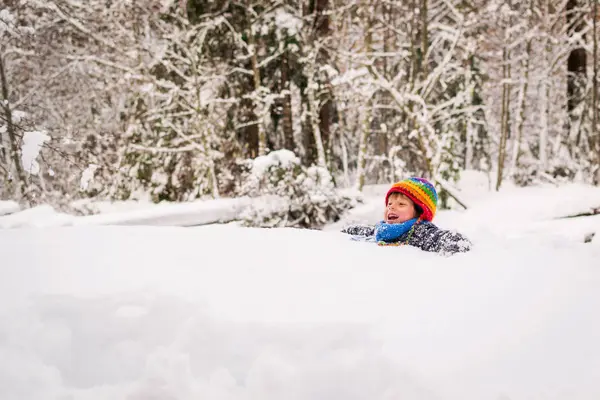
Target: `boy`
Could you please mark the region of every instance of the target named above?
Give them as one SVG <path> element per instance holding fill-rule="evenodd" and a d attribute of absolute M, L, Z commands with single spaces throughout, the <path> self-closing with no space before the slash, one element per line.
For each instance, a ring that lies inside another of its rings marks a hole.
<path fill-rule="evenodd" d="M 353 235 L 354 239 L 372 241 L 373 239 L 380 245 L 410 245 L 431 252 L 437 252 L 445 255 L 469 251 L 472 245 L 470 241 L 460 234 L 440 229 L 431 222 L 436 211 L 438 197 L 434 186 L 425 179 L 413 177 L 396 183 L 387 192 L 385 201 L 386 207 L 384 214 L 384 219 L 375 226 L 367 226 L 357 225 L 344 228 L 342 232 Z"/>

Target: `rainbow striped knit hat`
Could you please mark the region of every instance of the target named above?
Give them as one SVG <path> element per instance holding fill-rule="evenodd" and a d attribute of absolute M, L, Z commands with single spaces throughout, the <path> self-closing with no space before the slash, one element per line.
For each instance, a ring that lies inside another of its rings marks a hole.
<path fill-rule="evenodd" d="M 433 218 L 436 212 L 438 197 L 435 187 L 428 181 L 422 178 L 412 177 L 411 178 L 405 179 L 394 184 L 392 186 L 386 194 L 385 203 L 387 205 L 389 196 L 393 193 L 400 193 L 405 195 L 411 199 L 415 204 L 423 210 L 421 217 L 422 220 L 432 221 Z"/>

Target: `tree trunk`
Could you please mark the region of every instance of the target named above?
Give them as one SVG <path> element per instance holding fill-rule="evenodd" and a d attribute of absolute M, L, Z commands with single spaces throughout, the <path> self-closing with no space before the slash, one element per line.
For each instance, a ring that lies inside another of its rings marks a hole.
<path fill-rule="evenodd" d="M 356 186 L 359 191 L 362 191 L 365 181 L 365 176 L 366 158 L 371 121 L 371 108 L 369 103 L 367 100 L 367 104 L 364 105 L 364 109 L 362 117 L 362 122 L 361 126 L 362 130 L 360 133 L 358 154 L 357 161 L 357 165 Z M 369 56 L 372 51 L 372 19 L 370 15 L 367 15 L 367 22 L 364 46 L 365 53 Z"/>
<path fill-rule="evenodd" d="M 421 68 L 423 75 L 423 80 L 428 74 L 428 68 L 426 56 L 427 56 L 428 48 L 428 0 L 421 0 L 421 12 L 420 10 L 421 18 L 421 53 L 422 51 L 421 60 Z"/>
<path fill-rule="evenodd" d="M 317 154 L 317 164 L 319 167 L 326 168 L 326 161 L 325 152 L 320 130 L 318 113 L 317 112 L 317 102 L 315 92 L 316 83 L 314 79 L 316 72 L 316 61 L 314 58 L 308 62 L 310 63 L 307 69 L 308 74 L 307 93 L 309 112 L 309 119 L 314 139 L 314 142 Z"/>
<path fill-rule="evenodd" d="M 326 99 L 322 104 L 319 111 L 319 128 L 324 148 L 329 150 L 331 139 L 331 125 L 332 103 L 331 99 Z M 326 160 L 329 159 L 329 151 L 327 151 Z M 325 96 L 329 96 L 327 93 Z"/>
<path fill-rule="evenodd" d="M 467 121 L 465 125 L 465 143 L 464 160 L 463 164 L 465 170 L 469 170 L 473 168 L 472 163 L 474 153 L 473 148 L 474 144 L 473 138 L 475 133 L 471 122 Z"/>
<path fill-rule="evenodd" d="M 317 32 L 319 37 L 323 37 L 329 35 L 329 17 L 327 13 L 329 4 L 329 0 L 314 0 L 314 9 L 312 10 L 315 14 L 315 18 L 314 23 L 316 32 Z"/>
<path fill-rule="evenodd" d="M 318 67 L 327 60 L 328 56 L 322 40 L 329 35 L 329 17 L 327 13 L 328 9 L 329 0 L 311 0 L 307 9 L 302 9 L 313 15 L 313 34 L 310 39 L 313 43 L 307 43 L 309 49 L 308 65 L 305 66 L 307 82 L 305 89 L 308 109 L 308 121 L 310 128 L 311 137 L 306 137 L 304 141 L 306 153 L 305 158 L 309 162 L 314 160 L 316 155 L 316 162 L 320 167 L 327 168 L 324 140 L 329 141 L 331 113 L 331 108 L 330 99 L 323 99 L 317 98 L 317 89 L 322 89 L 326 83 L 320 82 L 317 75 Z"/>
<path fill-rule="evenodd" d="M 593 71 L 592 94 L 592 132 L 591 137 L 597 137 L 597 115 L 598 117 L 597 108 L 597 35 L 596 37 L 597 29 L 597 0 L 592 0 L 593 4 L 592 10 L 593 28 L 592 32 L 593 38 Z M 596 147 L 592 146 L 592 150 Z"/>
<path fill-rule="evenodd" d="M 300 89 L 301 93 L 301 115 L 306 117 L 300 119 L 301 123 L 302 133 L 301 153 L 302 157 L 302 162 L 304 166 L 309 166 L 314 164 L 317 159 L 317 150 L 313 132 L 310 102 L 308 96 L 308 86 L 305 80 L 301 85 Z"/>
<path fill-rule="evenodd" d="M 576 137 L 576 142 L 579 142 L 580 134 L 580 125 L 578 122 L 581 117 L 579 109 L 584 99 L 584 83 L 586 76 L 586 70 L 587 56 L 585 48 L 582 45 L 570 51 L 567 61 L 568 76 L 567 77 L 567 106 L 569 117 L 568 121 L 569 125 L 569 129 L 567 137 L 571 138 Z M 582 5 L 582 0 L 568 0 L 566 6 L 566 18 L 568 26 L 568 34 L 570 38 L 581 33 L 585 27 L 585 22 L 582 13 L 578 10 Z M 585 34 L 582 34 L 582 40 L 585 41 Z"/>
<path fill-rule="evenodd" d="M 319 129 L 322 142 L 325 149 L 328 149 L 331 138 L 332 103 L 330 91 L 325 91 L 320 100 L 319 119 Z M 329 35 L 330 27 L 330 18 L 328 14 L 329 0 L 315 0 L 315 25 L 317 36 L 316 40 L 321 41 Z M 329 62 L 329 55 L 324 45 L 319 47 L 319 51 L 317 57 L 317 62 L 325 64 Z M 320 82 L 321 90 L 328 86 L 328 82 Z M 318 143 L 317 148 L 318 151 Z"/>
<path fill-rule="evenodd" d="M 596 156 L 596 170 L 593 179 L 595 185 L 600 185 L 600 133 L 598 130 L 598 103 L 597 99 L 598 91 L 598 79 L 597 74 L 598 70 L 597 59 L 597 50 L 598 46 L 597 39 L 597 4 L 598 0 L 592 0 L 593 2 L 592 12 L 593 24 L 593 64 L 592 107 L 592 126 L 590 138 L 590 147 L 592 152 L 595 152 Z"/>
<path fill-rule="evenodd" d="M 519 158 L 521 154 L 521 148 L 523 133 L 523 128 L 525 117 L 526 105 L 526 101 L 529 79 L 529 70 L 532 40 L 531 39 L 527 41 L 526 50 L 526 57 L 524 61 L 524 81 L 521 88 L 519 103 L 519 110 L 517 116 L 518 119 L 517 124 L 517 134 L 514 141 L 513 148 L 512 160 L 511 162 L 509 176 L 512 176 L 518 165 Z"/>
<path fill-rule="evenodd" d="M 509 50 L 506 46 L 503 50 L 503 80 L 502 103 L 501 126 L 501 134 L 498 153 L 498 168 L 496 186 L 497 191 L 500 189 L 503 177 L 503 169 L 505 157 L 506 145 L 510 124 L 510 85 L 508 81 L 510 78 Z"/>
<path fill-rule="evenodd" d="M 254 109 L 255 107 L 255 114 L 257 119 L 258 141 L 258 155 L 261 156 L 266 154 L 267 142 L 266 134 L 264 126 L 265 110 L 263 111 L 264 105 L 260 104 L 258 100 L 255 100 Z M 256 41 L 250 27 L 248 31 L 249 44 L 252 52 L 251 57 L 251 63 L 253 74 L 254 92 L 258 95 L 261 85 L 261 78 L 259 66 L 258 67 Z"/>
<path fill-rule="evenodd" d="M 364 109 L 363 121 L 362 126 L 362 131 L 360 134 L 359 148 L 357 164 L 357 177 L 356 186 L 359 191 L 362 191 L 365 181 L 365 177 L 366 157 L 368 146 L 368 140 L 370 129 L 370 123 L 371 111 L 369 105 L 367 104 Z"/>
<path fill-rule="evenodd" d="M 418 43 L 416 42 L 416 38 L 418 30 L 417 27 L 418 23 L 413 21 L 410 25 L 410 55 L 411 53 L 410 61 L 411 59 L 410 66 L 411 70 L 409 76 L 409 90 L 412 92 L 416 84 L 419 70 L 420 62 L 420 58 L 418 52 Z M 416 5 L 415 0 L 411 0 L 411 7 L 413 10 L 416 9 Z M 409 124 L 408 129 L 409 133 L 412 130 Z M 412 111 L 412 104 L 411 106 L 410 106 Z"/>
<path fill-rule="evenodd" d="M 290 88 L 289 71 L 288 56 L 287 52 L 282 56 L 281 73 L 281 86 L 285 93 L 283 98 L 282 124 L 284 140 L 284 148 L 291 151 L 294 151 L 293 123 L 292 116 L 291 95 Z"/>
<path fill-rule="evenodd" d="M 6 150 L 10 147 L 8 138 L 7 140 L 4 135 L 0 133 L 0 163 L 4 166 L 8 166 L 8 164 Z"/>
<path fill-rule="evenodd" d="M 428 50 L 428 0 L 420 0 L 419 8 L 420 22 L 415 22 L 417 38 L 411 39 L 414 44 L 416 56 L 416 62 L 413 81 L 411 83 L 411 91 L 419 80 L 424 82 L 427 78 L 428 68 L 425 57 Z M 425 167 L 431 179 L 434 174 L 434 166 L 431 157 L 428 156 L 429 143 L 426 141 L 423 133 L 418 133 L 418 143 L 421 150 L 424 161 Z M 419 131 L 419 124 L 414 117 L 410 119 L 409 132 L 415 130 Z M 409 108 L 412 114 L 414 105 L 411 101 Z M 415 3 L 415 10 L 417 9 Z"/>
<path fill-rule="evenodd" d="M 376 135 L 377 144 L 376 142 L 377 148 L 376 154 L 385 155 L 389 153 L 389 142 L 391 134 Z M 383 33 L 383 43 L 384 53 L 393 52 L 394 46 L 393 40 L 395 36 L 389 33 L 390 29 L 385 29 Z M 382 12 L 387 20 L 388 26 L 393 26 L 394 16 L 391 5 L 384 2 L 382 4 Z M 383 57 L 382 64 L 383 76 L 388 80 L 390 80 L 391 71 L 389 66 L 391 63 L 388 57 Z M 380 92 L 376 95 L 384 101 L 390 101 L 391 99 L 387 92 Z M 382 110 L 382 118 L 386 121 L 389 115 L 390 116 L 394 114 Z M 390 126 L 386 123 L 387 133 L 389 131 Z"/>
<path fill-rule="evenodd" d="M 343 135 L 340 135 L 340 142 L 342 154 L 342 166 L 344 175 L 344 183 L 346 187 L 350 186 L 349 170 L 348 153 L 348 149 L 345 141 Z"/>
<path fill-rule="evenodd" d="M 255 123 L 241 128 L 239 137 L 244 153 L 244 158 L 256 158 L 259 154 L 259 139 L 258 124 Z M 246 121 L 255 121 L 257 117 L 252 110 L 253 102 L 248 99 L 243 99 L 241 102 L 245 110 L 245 115 Z M 250 86 L 246 88 L 250 91 Z"/>
<path fill-rule="evenodd" d="M 0 82 L 2 86 L 2 100 L 1 104 L 5 119 L 10 146 L 10 158 L 13 164 L 12 168 L 16 172 L 15 182 L 17 182 L 18 191 L 22 198 L 25 199 L 26 195 L 27 182 L 25 173 L 23 169 L 17 139 L 16 129 L 13 123 L 11 105 L 10 107 L 9 97 L 8 82 L 5 71 L 4 61 L 0 53 Z"/>

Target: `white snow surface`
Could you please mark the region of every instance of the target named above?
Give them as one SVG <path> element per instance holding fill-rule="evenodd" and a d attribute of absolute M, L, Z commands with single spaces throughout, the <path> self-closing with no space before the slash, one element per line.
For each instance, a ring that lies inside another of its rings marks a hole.
<path fill-rule="evenodd" d="M 135 210 L 79 217 L 73 221 L 73 225 L 142 225 L 165 226 L 192 226 L 223 222 L 228 222 L 236 218 L 249 203 L 250 199 L 245 197 L 224 199 L 202 200 L 185 203 L 162 203 Z"/>
<path fill-rule="evenodd" d="M 340 233 L 289 229 L 257 229 L 217 226 L 190 228 L 156 227 L 85 227 L 3 230 L 0 234 L 0 399 L 245 399 L 597 399 L 600 395 L 600 289 L 600 246 L 555 240 L 542 231 L 536 236 L 477 236 L 475 250 L 447 258 L 408 247 L 379 247 L 371 243 L 353 242 Z"/>
<path fill-rule="evenodd" d="M 237 219 L 250 202 L 248 197 L 222 199 L 202 200 L 184 203 L 165 203 L 153 204 L 145 202 L 138 203 L 129 201 L 112 204 L 103 202 L 88 204 L 84 201 L 73 202 L 76 208 L 84 209 L 88 207 L 99 210 L 100 214 L 84 216 L 76 216 L 58 212 L 48 205 L 42 205 L 6 216 L 0 218 L 0 229 L 9 229 L 31 227 L 37 228 L 44 227 L 95 225 L 192 226 L 231 221 Z"/>
<path fill-rule="evenodd" d="M 503 400 L 534 399 L 596 399 L 600 397 L 600 289 L 600 216 L 563 219 L 557 218 L 600 206 L 600 189 L 584 185 L 546 186 L 522 189 L 507 186 L 500 193 L 488 192 L 481 176 L 467 174 L 457 189 L 472 207 L 467 211 L 441 211 L 434 220 L 440 227 L 460 230 L 475 243 L 473 252 L 444 257 L 408 247 L 379 247 L 371 243 L 354 242 L 336 230 L 353 220 L 371 224 L 381 218 L 387 185 L 368 186 L 363 193 L 365 203 L 325 231 L 282 229 L 253 229 L 219 225 L 192 228 L 94 225 L 192 225 L 233 218 L 251 203 L 249 198 L 216 200 L 178 204 L 97 204 L 106 213 L 82 218 L 58 213 L 44 205 L 0 218 L 0 227 L 18 228 L 0 231 L 0 399 L 234 399 L 480 399 Z M 595 232 L 590 244 L 582 240 Z"/>
<path fill-rule="evenodd" d="M 70 215 L 58 212 L 48 205 L 42 205 L 30 208 L 1 217 L 0 218 L 0 229 L 13 228 L 22 228 L 26 227 L 41 228 L 71 225 L 77 217 Z"/>
<path fill-rule="evenodd" d="M 0 201 L 0 216 L 2 216 L 14 213 L 19 211 L 21 209 L 20 208 L 19 204 L 13 201 Z"/>

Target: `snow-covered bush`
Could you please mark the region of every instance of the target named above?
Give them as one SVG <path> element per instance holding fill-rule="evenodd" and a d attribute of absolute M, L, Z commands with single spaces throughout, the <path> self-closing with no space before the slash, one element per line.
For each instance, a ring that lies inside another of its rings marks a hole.
<path fill-rule="evenodd" d="M 247 226 L 270 227 L 288 227 L 319 228 L 329 222 L 337 221 L 343 212 L 352 207 L 356 200 L 348 195 L 342 194 L 336 190 L 331 176 L 327 170 L 314 166 L 308 168 L 302 167 L 300 160 L 289 150 L 278 150 L 252 160 L 247 161 L 247 169 L 240 190 L 240 195 L 262 198 L 245 211 L 242 217 L 243 224 Z"/>

